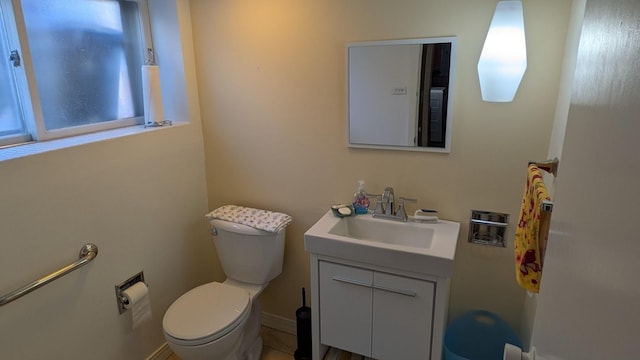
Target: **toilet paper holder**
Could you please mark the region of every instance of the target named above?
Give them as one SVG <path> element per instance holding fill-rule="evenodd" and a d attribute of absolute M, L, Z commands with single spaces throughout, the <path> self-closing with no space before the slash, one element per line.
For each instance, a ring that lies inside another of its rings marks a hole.
<path fill-rule="evenodd" d="M 144 280 L 144 275 L 143 270 L 128 279 L 115 286 L 115 290 L 117 303 L 119 314 L 121 314 L 127 311 L 125 306 L 128 305 L 128 301 L 127 297 L 123 295 L 123 292 L 130 287 L 139 282 L 147 283 Z"/>
<path fill-rule="evenodd" d="M 477 210 L 472 210 L 469 229 L 468 242 L 476 244 L 502 247 L 506 247 L 505 238 L 506 240 L 506 232 L 508 225 L 509 214 Z"/>

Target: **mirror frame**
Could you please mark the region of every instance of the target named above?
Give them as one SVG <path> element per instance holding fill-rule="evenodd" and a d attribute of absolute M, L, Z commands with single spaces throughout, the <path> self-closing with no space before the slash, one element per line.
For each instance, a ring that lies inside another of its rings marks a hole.
<path fill-rule="evenodd" d="M 453 114 L 453 106 L 455 75 L 455 68 L 457 61 L 457 39 L 454 35 L 453 36 L 437 37 L 373 41 L 354 42 L 347 43 L 345 50 L 346 54 L 346 93 L 347 97 L 346 110 L 346 138 L 347 146 L 351 148 L 361 148 L 424 152 L 447 153 L 451 152 Z M 351 101 L 350 84 L 350 49 L 358 47 L 398 45 L 431 44 L 438 43 L 451 43 L 451 50 L 449 70 L 449 82 L 447 104 L 445 143 L 445 147 L 429 147 L 409 146 L 383 145 L 351 143 L 350 124 Z"/>

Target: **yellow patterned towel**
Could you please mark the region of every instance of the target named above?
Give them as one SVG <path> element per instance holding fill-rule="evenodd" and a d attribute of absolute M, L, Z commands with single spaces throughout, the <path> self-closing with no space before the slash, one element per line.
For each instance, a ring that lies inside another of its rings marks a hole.
<path fill-rule="evenodd" d="M 539 293 L 539 288 L 542 270 L 544 252 L 548 235 L 550 212 L 542 212 L 543 201 L 550 200 L 539 168 L 535 165 L 529 165 L 527 179 L 514 241 L 515 255 L 515 269 L 517 282 L 526 289 L 535 293 Z"/>

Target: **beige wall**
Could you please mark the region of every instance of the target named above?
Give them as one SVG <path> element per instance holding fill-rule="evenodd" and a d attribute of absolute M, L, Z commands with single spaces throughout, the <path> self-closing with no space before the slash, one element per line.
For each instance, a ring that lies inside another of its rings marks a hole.
<path fill-rule="evenodd" d="M 0 293 L 4 294 L 75 260 L 82 244 L 92 242 L 99 246 L 99 256 L 86 266 L 42 288 L 0 308 L 0 359 L 144 359 L 163 343 L 161 322 L 168 305 L 188 289 L 212 278 L 210 264 L 213 254 L 208 228 L 203 216 L 207 208 L 202 135 L 195 80 L 188 2 L 167 0 L 155 0 L 152 9 L 155 20 L 161 20 L 171 31 L 157 27 L 157 33 L 166 34 L 157 42 L 163 76 L 170 101 L 165 109 L 171 119 L 192 121 L 186 125 L 0 162 Z M 142 270 L 149 285 L 153 320 L 132 331 L 130 312 L 119 316 L 113 286 Z"/>
<path fill-rule="evenodd" d="M 296 219 L 288 230 L 284 271 L 262 295 L 264 311 L 292 319 L 299 304 L 299 288 L 309 286 L 309 255 L 304 251 L 303 234 L 333 203 L 349 201 L 359 179 L 365 179 L 368 192 L 381 192 L 384 186 L 392 185 L 398 195 L 419 198 L 418 206 L 439 209 L 441 217 L 462 223 L 451 294 L 451 316 L 473 308 L 484 308 L 502 315 L 518 330 L 524 294 L 513 281 L 512 238 L 523 188 L 527 160 L 545 159 L 554 115 L 571 1 L 542 0 L 524 3 L 529 59 L 527 72 L 514 102 L 505 104 L 482 103 L 476 73 L 477 61 L 496 1 L 433 0 L 429 1 L 339 0 L 316 1 L 312 0 L 191 0 L 198 84 L 204 130 L 207 183 L 210 208 L 229 203 L 272 209 L 289 213 Z M 458 36 L 458 51 L 452 150 L 450 155 L 346 148 L 345 143 L 345 43 L 355 41 L 442 36 Z M 470 245 L 466 242 L 470 209 L 510 213 L 509 244 L 506 249 Z M 216 279 L 225 278 L 217 266 Z"/>

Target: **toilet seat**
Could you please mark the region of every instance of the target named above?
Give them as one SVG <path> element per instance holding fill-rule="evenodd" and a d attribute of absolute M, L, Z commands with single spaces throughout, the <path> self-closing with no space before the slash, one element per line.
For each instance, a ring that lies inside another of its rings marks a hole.
<path fill-rule="evenodd" d="M 213 282 L 196 287 L 178 298 L 168 309 L 163 319 L 163 327 L 165 334 L 169 336 L 175 344 L 194 346 L 214 341 L 222 337 L 232 331 L 247 319 L 251 310 L 251 299 L 248 291 L 223 283 Z"/>

